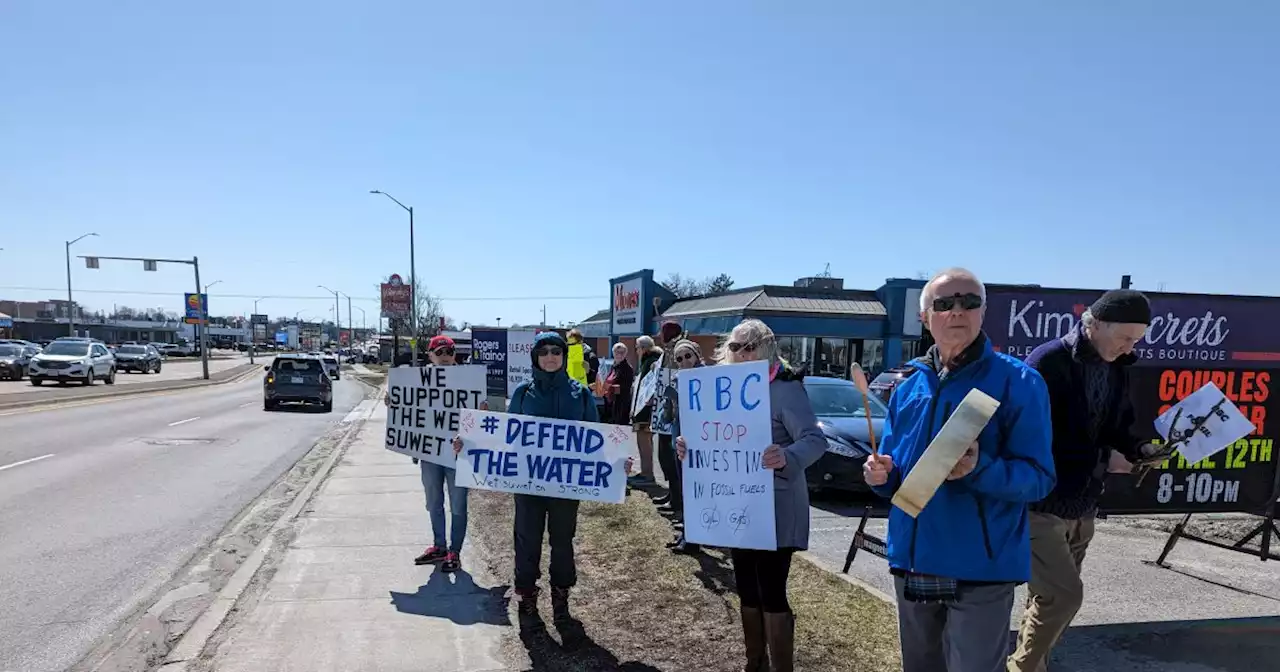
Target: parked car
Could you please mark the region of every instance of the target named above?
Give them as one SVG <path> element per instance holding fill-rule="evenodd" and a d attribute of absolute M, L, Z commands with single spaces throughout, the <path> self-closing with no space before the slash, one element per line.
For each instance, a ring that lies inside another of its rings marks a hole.
<path fill-rule="evenodd" d="M 30 358 L 28 347 L 14 343 L 0 343 L 0 379 L 15 380 L 23 380 Z"/>
<path fill-rule="evenodd" d="M 127 344 L 119 346 L 115 353 L 117 364 L 117 369 L 122 372 L 129 372 L 134 371 L 145 374 L 153 372 L 157 373 L 161 372 L 162 357 L 156 349 L 148 345 Z"/>
<path fill-rule="evenodd" d="M 332 381 L 326 373 L 324 363 L 319 359 L 307 355 L 283 354 L 276 357 L 272 364 L 263 367 L 266 372 L 264 379 L 264 411 L 274 411 L 283 403 L 311 403 L 321 405 L 325 412 L 332 412 Z"/>
<path fill-rule="evenodd" d="M 77 381 L 85 385 L 92 385 L 96 379 L 101 379 L 108 385 L 114 384 L 117 367 L 115 358 L 102 342 L 95 342 L 91 339 L 67 338 L 54 340 L 43 352 L 32 358 L 28 365 L 28 375 L 33 385 L 38 386 L 47 380 L 63 383 Z"/>
<path fill-rule="evenodd" d="M 862 469 L 867 456 L 871 453 L 867 414 L 864 397 L 851 381 L 836 378 L 806 377 L 804 383 L 811 405 L 828 443 L 827 450 L 821 458 L 806 470 L 806 479 L 810 490 L 869 491 L 863 478 Z M 873 394 L 869 398 L 871 425 L 879 442 L 888 413 L 887 407 Z"/>
<path fill-rule="evenodd" d="M 873 395 L 885 404 L 888 404 L 892 391 L 904 380 L 919 371 L 913 367 L 904 365 L 881 372 L 870 382 L 868 386 Z"/>
<path fill-rule="evenodd" d="M 337 358 L 333 355 L 329 354 L 324 354 L 321 358 L 327 374 L 334 380 L 340 380 L 340 364 Z"/>

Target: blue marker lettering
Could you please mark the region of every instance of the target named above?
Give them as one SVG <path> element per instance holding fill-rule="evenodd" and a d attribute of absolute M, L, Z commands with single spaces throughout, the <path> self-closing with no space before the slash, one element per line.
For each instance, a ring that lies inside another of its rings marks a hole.
<path fill-rule="evenodd" d="M 511 445 L 520 435 L 522 425 L 521 421 L 515 418 L 509 418 L 507 422 L 505 441 L 507 445 Z"/>
<path fill-rule="evenodd" d="M 564 425 L 555 425 L 552 429 L 552 442 L 553 440 L 552 450 L 562 451 L 567 450 L 566 441 L 566 433 L 567 427 Z"/>
<path fill-rule="evenodd" d="M 585 447 L 583 451 L 586 454 L 591 454 L 602 449 L 604 444 L 604 436 L 597 430 L 591 429 L 587 429 L 585 433 Z"/>
<path fill-rule="evenodd" d="M 702 409 L 699 395 L 702 381 L 699 379 L 689 379 L 689 394 L 687 395 L 689 399 L 689 408 L 692 410 L 701 411 Z"/>
<path fill-rule="evenodd" d="M 740 393 L 741 403 L 746 410 L 752 410 L 758 406 L 760 402 L 759 398 L 753 403 L 747 400 L 746 394 L 748 383 L 754 379 L 756 382 L 760 382 L 762 379 L 758 373 L 751 373 L 744 378 Z"/>
<path fill-rule="evenodd" d="M 731 380 L 728 376 L 718 376 L 716 379 L 716 410 L 722 411 L 727 409 L 732 399 L 730 392 Z"/>

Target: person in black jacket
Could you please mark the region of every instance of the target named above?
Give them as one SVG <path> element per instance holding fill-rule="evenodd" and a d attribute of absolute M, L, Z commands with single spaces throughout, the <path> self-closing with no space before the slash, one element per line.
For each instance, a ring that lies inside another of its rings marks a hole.
<path fill-rule="evenodd" d="M 1025 360 L 1044 378 L 1049 393 L 1053 431 L 1053 454 L 1057 485 L 1045 499 L 1030 507 L 1032 570 L 1027 606 L 1016 647 L 1007 664 L 1010 672 L 1044 672 L 1051 650 L 1083 604 L 1081 566 L 1094 531 L 1094 520 L 1107 473 L 1130 473 L 1134 462 L 1159 450 L 1146 436 L 1132 432 L 1135 416 L 1130 394 L 1127 368 L 1137 360 L 1132 351 L 1150 324 L 1151 308 L 1145 295 L 1133 290 L 1110 290 L 1094 303 L 1068 335 L 1038 346 Z"/>

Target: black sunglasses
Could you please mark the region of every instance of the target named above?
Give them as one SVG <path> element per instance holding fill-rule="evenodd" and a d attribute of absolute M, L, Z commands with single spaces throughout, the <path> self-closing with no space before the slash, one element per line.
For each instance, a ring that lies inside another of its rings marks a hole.
<path fill-rule="evenodd" d="M 558 347 L 544 347 L 536 350 L 535 352 L 538 357 L 547 356 L 560 356 L 563 354 L 563 350 Z"/>
<path fill-rule="evenodd" d="M 730 342 L 726 345 L 730 351 L 736 353 L 740 351 L 744 351 L 749 353 L 753 352 L 757 349 L 758 344 L 754 342 L 745 344 L 738 342 Z"/>
<path fill-rule="evenodd" d="M 932 306 L 933 312 L 948 312 L 958 305 L 962 310 L 967 311 L 979 309 L 983 306 L 983 299 L 979 294 L 973 293 L 964 293 L 951 296 L 933 298 Z"/>
<path fill-rule="evenodd" d="M 454 355 L 456 350 L 452 347 L 444 347 L 436 349 L 432 352 L 437 356 Z"/>
<path fill-rule="evenodd" d="M 687 360 L 691 360 L 695 359 L 695 355 L 689 354 L 681 354 L 677 355 L 675 359 L 677 363 L 681 363 Z"/>

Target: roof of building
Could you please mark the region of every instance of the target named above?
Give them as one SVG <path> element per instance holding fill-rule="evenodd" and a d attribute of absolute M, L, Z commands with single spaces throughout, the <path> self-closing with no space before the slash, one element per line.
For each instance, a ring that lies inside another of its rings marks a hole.
<path fill-rule="evenodd" d="M 577 324 L 606 323 L 610 320 L 611 313 L 611 309 L 605 309 L 596 312 L 589 317 Z"/>
<path fill-rule="evenodd" d="M 676 302 L 663 313 L 662 317 L 669 318 L 734 313 L 767 313 L 792 312 L 816 314 L 873 316 L 880 317 L 887 315 L 886 310 L 873 291 L 851 290 L 819 290 L 804 288 L 766 285 L 738 290 L 722 294 L 685 299 Z"/>

